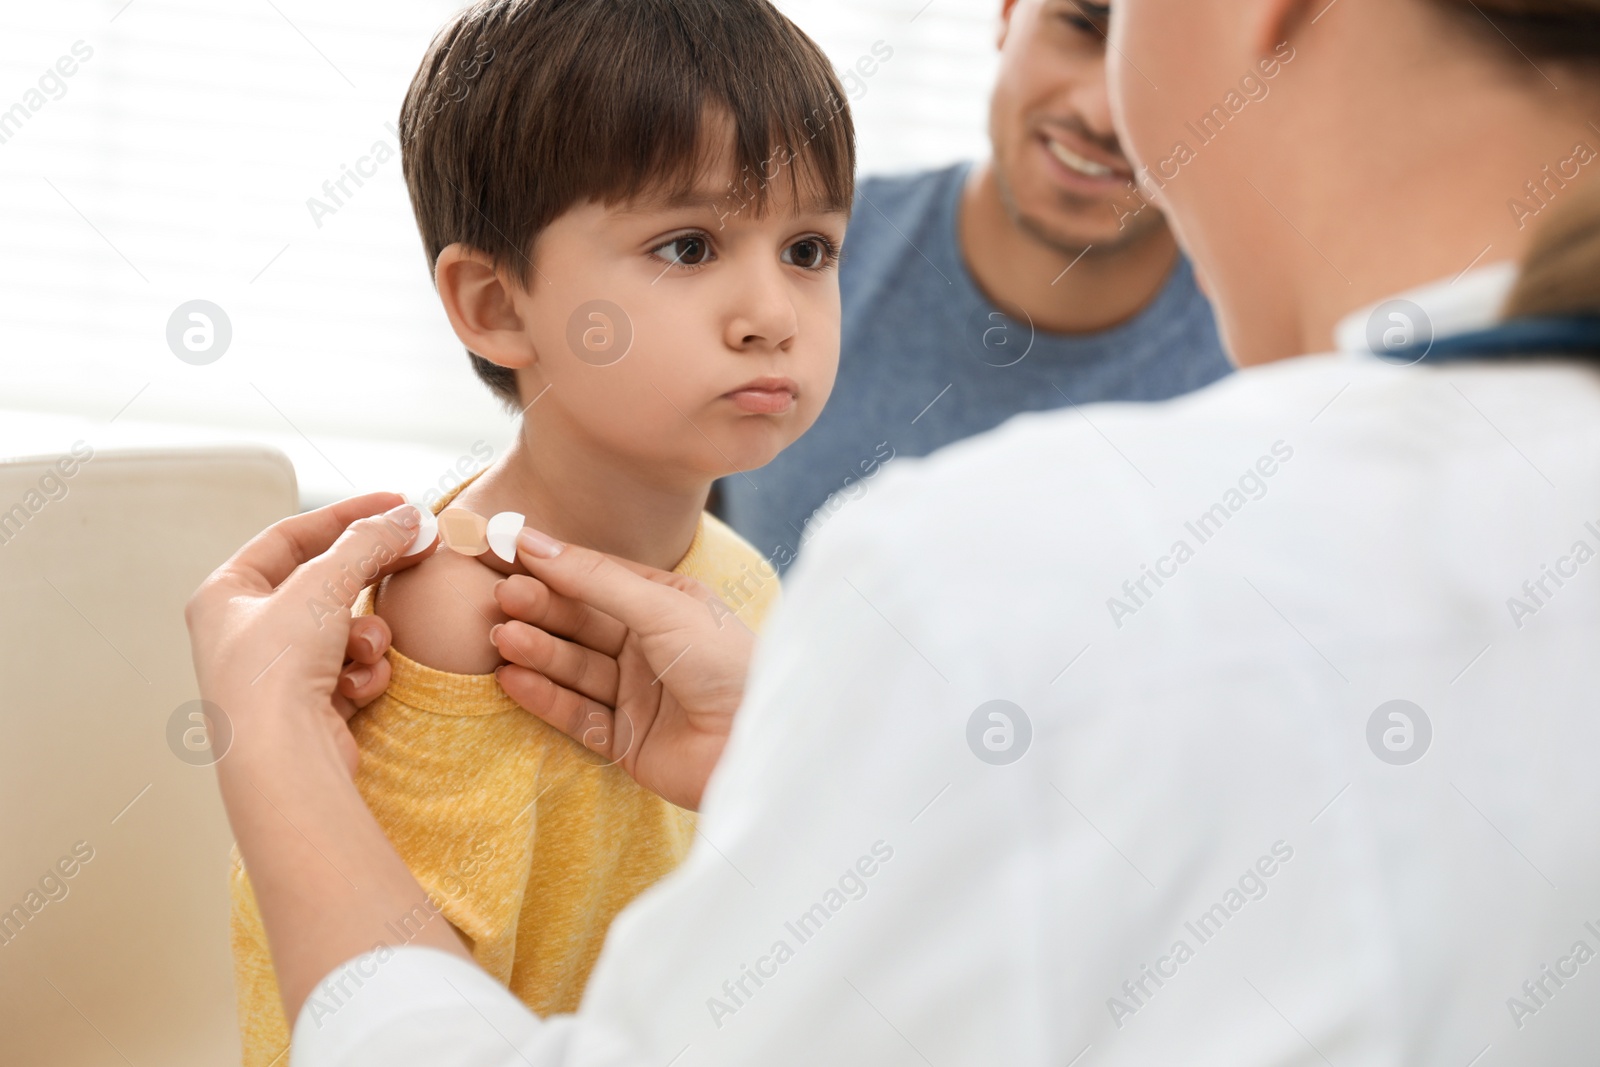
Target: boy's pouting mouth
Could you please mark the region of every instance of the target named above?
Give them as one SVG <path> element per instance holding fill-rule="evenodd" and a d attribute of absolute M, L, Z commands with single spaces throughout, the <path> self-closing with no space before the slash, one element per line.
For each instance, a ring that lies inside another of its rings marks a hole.
<path fill-rule="evenodd" d="M 754 414 L 781 414 L 792 410 L 799 395 L 799 384 L 790 378 L 768 375 L 746 383 L 736 390 L 723 395 L 745 411 Z"/>

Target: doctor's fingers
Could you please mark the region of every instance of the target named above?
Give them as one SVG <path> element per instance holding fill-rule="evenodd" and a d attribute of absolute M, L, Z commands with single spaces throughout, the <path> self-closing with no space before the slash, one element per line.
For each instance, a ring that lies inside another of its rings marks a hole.
<path fill-rule="evenodd" d="M 392 642 L 392 634 L 385 620 L 375 615 L 364 615 L 352 619 L 350 631 L 347 641 L 346 659 L 356 664 L 372 666 L 384 658 Z"/>
<path fill-rule="evenodd" d="M 503 690 L 523 708 L 557 730 L 571 737 L 591 750 L 610 758 L 614 733 L 612 726 L 614 715 L 612 708 L 557 684 L 537 671 L 509 663 L 494 672 Z"/>
<path fill-rule="evenodd" d="M 391 679 L 391 667 L 387 658 L 381 658 L 375 663 L 370 665 L 354 662 L 347 664 L 341 673 L 336 688 L 336 695 L 345 698 L 337 704 L 341 714 L 346 720 L 381 696 L 387 689 Z"/>
<path fill-rule="evenodd" d="M 345 662 L 336 686 L 336 695 L 345 698 L 337 703 L 340 713 L 347 720 L 357 711 L 371 703 L 386 691 L 391 677 L 390 665 L 386 654 L 392 643 L 392 634 L 386 622 L 380 616 L 364 615 L 352 619 L 345 652 Z"/>
<path fill-rule="evenodd" d="M 507 615 L 613 658 L 618 655 L 628 630 L 619 620 L 583 602 L 556 592 L 539 579 L 526 575 L 515 575 L 498 582 L 494 588 L 495 601 Z"/>
<path fill-rule="evenodd" d="M 609 707 L 615 705 L 618 689 L 618 663 L 613 657 L 555 636 L 538 627 L 513 619 L 491 630 L 491 639 L 504 657 L 512 664 L 533 670 L 560 687 L 573 691 Z"/>

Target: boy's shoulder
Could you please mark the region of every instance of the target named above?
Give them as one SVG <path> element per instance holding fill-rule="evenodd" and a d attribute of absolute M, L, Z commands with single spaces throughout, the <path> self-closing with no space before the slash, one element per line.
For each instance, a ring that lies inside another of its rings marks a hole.
<path fill-rule="evenodd" d="M 393 647 L 406 657 L 434 670 L 458 674 L 489 674 L 504 662 L 487 635 L 494 625 L 508 620 L 494 599 L 493 586 L 505 576 L 472 558 L 441 550 L 419 564 L 385 578 L 377 593 L 378 612 L 391 629 Z M 758 630 L 779 598 L 780 588 L 777 571 L 749 542 L 710 513 L 704 513 L 696 539 L 675 571 L 707 584 L 752 630 Z"/>
<path fill-rule="evenodd" d="M 493 587 L 505 576 L 475 559 L 447 550 L 437 552 L 420 564 L 388 576 L 380 587 L 377 604 L 380 614 L 391 630 L 393 647 L 407 657 L 431 669 L 458 674 L 491 674 L 504 660 L 489 639 L 490 628 L 507 619 L 493 597 Z"/>

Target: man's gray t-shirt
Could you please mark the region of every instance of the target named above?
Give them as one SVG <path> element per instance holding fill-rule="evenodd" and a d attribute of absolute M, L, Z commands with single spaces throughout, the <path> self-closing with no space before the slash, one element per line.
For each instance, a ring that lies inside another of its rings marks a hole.
<path fill-rule="evenodd" d="M 1141 313 L 1122 325 L 1094 334 L 1062 335 L 1035 331 L 1023 309 L 997 307 L 979 290 L 959 250 L 957 208 L 970 163 L 929 172 L 867 180 L 860 184 L 841 267 L 842 345 L 837 384 L 818 422 L 767 466 L 720 480 L 724 517 L 780 571 L 787 569 L 808 539 L 844 501 L 869 492 L 872 478 L 897 457 L 925 455 L 943 446 L 993 428 L 1019 413 L 1104 401 L 1151 401 L 1171 398 L 1207 385 L 1230 371 L 1209 304 L 1198 289 L 1188 260 L 1181 257 L 1161 291 Z"/>

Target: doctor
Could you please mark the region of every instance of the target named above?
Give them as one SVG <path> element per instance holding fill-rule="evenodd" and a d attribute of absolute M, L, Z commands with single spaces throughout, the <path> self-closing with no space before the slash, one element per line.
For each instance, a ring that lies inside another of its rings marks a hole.
<path fill-rule="evenodd" d="M 301 1067 L 365 1065 L 1012 1064 L 1463 1064 L 1575 1062 L 1600 1044 L 1600 406 L 1600 205 L 1591 171 L 1600 142 L 1600 1 L 1578 0 L 1124 0 L 1114 7 L 1110 73 L 1125 143 L 1149 170 L 1214 299 L 1240 373 L 1182 402 L 1031 416 L 886 475 L 877 494 L 838 516 L 809 548 L 743 682 L 749 637 L 723 627 L 694 595 L 528 532 L 522 549 L 533 578 L 501 587 L 508 604 L 550 632 L 503 628 L 501 649 L 541 669 L 503 668 L 505 687 L 669 797 L 701 809 L 701 840 L 686 865 L 618 919 L 577 1016 L 537 1020 L 475 966 L 444 923 L 399 924 L 427 902 L 352 789 L 337 684 L 348 624 L 316 626 L 303 610 L 307 591 L 374 554 L 393 496 L 366 497 L 275 525 L 214 575 L 188 607 L 202 694 L 232 717 L 236 741 L 218 776 L 270 933 Z M 1286 46 L 1296 57 L 1259 104 L 1240 87 Z M 1195 123 L 1221 114 L 1222 133 L 1199 138 Z"/>

